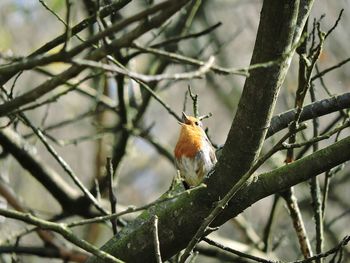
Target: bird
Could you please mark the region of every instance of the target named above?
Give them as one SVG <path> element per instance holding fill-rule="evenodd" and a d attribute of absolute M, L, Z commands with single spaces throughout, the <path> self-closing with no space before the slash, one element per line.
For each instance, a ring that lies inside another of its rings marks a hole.
<path fill-rule="evenodd" d="M 188 116 L 182 111 L 182 121 L 178 123 L 181 125 L 179 137 L 174 150 L 175 160 L 175 165 L 179 172 L 186 190 L 187 189 L 197 186 L 202 182 L 204 178 L 215 165 L 218 162 L 215 154 L 215 150 L 202 127 L 202 124 L 200 118 L 196 118 L 192 116 Z"/>

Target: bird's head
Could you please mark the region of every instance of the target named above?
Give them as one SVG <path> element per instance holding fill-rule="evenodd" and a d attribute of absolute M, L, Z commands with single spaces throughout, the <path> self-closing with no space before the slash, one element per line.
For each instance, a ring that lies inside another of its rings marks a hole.
<path fill-rule="evenodd" d="M 193 127 L 198 127 L 202 128 L 202 122 L 198 119 L 194 117 L 186 115 L 183 111 L 182 114 L 182 122 L 178 122 L 182 125 L 187 125 Z"/>

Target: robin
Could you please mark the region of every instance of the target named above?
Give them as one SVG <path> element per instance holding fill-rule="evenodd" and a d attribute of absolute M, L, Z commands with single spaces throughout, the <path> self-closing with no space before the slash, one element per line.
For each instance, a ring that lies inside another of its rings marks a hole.
<path fill-rule="evenodd" d="M 179 122 L 181 126 L 180 135 L 174 151 L 175 157 L 175 164 L 180 173 L 180 175 L 184 181 L 185 189 L 199 185 L 204 178 L 217 162 L 214 149 L 202 127 L 202 124 L 200 120 L 191 116 L 187 116 L 183 111 L 182 116 L 182 122 Z"/>

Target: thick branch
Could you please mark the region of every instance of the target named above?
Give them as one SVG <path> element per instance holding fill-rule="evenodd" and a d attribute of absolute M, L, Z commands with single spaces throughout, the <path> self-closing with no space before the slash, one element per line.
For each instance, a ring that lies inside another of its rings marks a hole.
<path fill-rule="evenodd" d="M 304 10 L 310 11 L 313 1 L 300 1 L 300 6 L 298 1 L 287 1 L 269 0 L 264 2 L 261 14 L 261 18 L 259 26 L 251 64 L 256 64 L 281 58 L 281 63 L 275 65 L 268 68 L 259 68 L 251 71 L 245 83 L 243 91 L 234 120 L 217 166 L 216 170 L 220 177 L 213 175 L 208 182 L 208 190 L 213 189 L 216 196 L 222 196 L 222 192 L 228 192 L 231 187 L 248 171 L 259 154 L 266 134 L 268 129 L 279 90 L 283 82 L 289 66 L 291 58 L 294 53 L 296 45 L 299 40 L 305 23 L 308 16 L 308 12 L 304 13 Z M 300 17 L 299 9 L 304 15 Z"/>
<path fill-rule="evenodd" d="M 300 122 L 308 120 L 338 111 L 343 109 L 350 108 L 350 93 L 346 93 L 341 95 L 326 99 L 321 100 L 305 106 L 302 110 L 300 118 Z M 269 137 L 281 130 L 288 127 L 289 123 L 291 123 L 295 117 L 296 111 L 297 110 L 293 109 L 286 112 L 280 114 L 273 117 L 268 131 L 266 137 Z"/>
<path fill-rule="evenodd" d="M 205 206 L 205 200 L 198 201 L 198 194 L 194 193 L 193 194 L 181 197 L 175 202 L 169 202 L 161 204 L 141 215 L 135 222 L 132 227 L 124 230 L 102 247 L 102 249 L 128 262 L 154 262 L 155 258 L 153 249 L 151 214 L 157 214 L 159 218 L 159 236 L 161 247 L 161 252 L 164 259 L 170 257 L 176 252 L 185 247 L 194 234 L 200 223 L 203 217 L 210 208 Z M 304 158 L 267 173 L 262 174 L 251 180 L 240 190 L 224 212 L 214 223 L 213 227 L 223 224 L 229 219 L 237 215 L 256 202 L 263 198 L 307 180 L 344 162 L 350 160 L 350 136 L 324 149 L 318 151 Z M 92 263 L 101 262 L 96 258 L 92 258 L 87 262 Z M 197 191 L 204 195 L 208 194 L 207 189 Z"/>

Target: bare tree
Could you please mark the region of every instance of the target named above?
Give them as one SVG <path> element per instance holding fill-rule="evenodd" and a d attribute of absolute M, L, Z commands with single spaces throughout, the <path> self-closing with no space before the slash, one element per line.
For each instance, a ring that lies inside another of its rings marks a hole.
<path fill-rule="evenodd" d="M 35 7 L 65 28 L 60 36 L 57 25 L 52 26 L 55 37 L 28 55 L 0 52 L 1 122 L 0 138 L 2 165 L 0 177 L 0 193 L 5 207 L 0 208 L 1 219 L 10 231 L 1 231 L 0 255 L 11 255 L 13 261 L 29 255 L 75 262 L 187 262 L 215 257 L 218 261 L 251 262 L 276 262 L 280 260 L 298 262 L 323 262 L 328 257 L 334 262 L 346 262 L 350 253 L 346 246 L 350 239 L 343 220 L 349 216 L 348 192 L 341 193 L 348 182 L 349 169 L 346 163 L 350 158 L 349 115 L 350 93 L 342 90 L 349 81 L 344 71 L 348 61 L 336 34 L 347 21 L 339 4 L 333 3 L 331 11 L 338 8 L 328 23 L 324 22 L 323 7 L 310 0 L 266 0 L 261 3 L 246 1 L 221 2 L 180 0 L 176 1 L 97 1 L 85 0 L 80 3 L 68 0 L 55 7 L 51 3 L 39 0 Z M 194 114 L 207 113 L 210 130 L 206 131 L 213 142 L 222 140 L 223 146 L 217 146 L 218 163 L 199 186 L 185 190 L 173 167 L 173 155 L 163 137 L 174 141 L 177 135 L 173 128 L 180 119 L 179 112 L 191 104 Z M 230 67 L 221 65 L 237 63 L 247 52 L 244 19 L 255 25 L 249 29 L 255 37 L 249 67 Z M 35 193 L 33 187 L 21 188 L 13 184 L 23 184 L 24 170 L 40 184 L 41 192 Z M 253 205 L 257 207 L 262 199 L 269 200 L 248 219 L 244 211 Z M 342 81 L 338 88 L 327 88 L 328 77 L 330 82 L 338 78 Z M 138 144 L 140 138 L 155 150 L 144 151 Z M 241 43 L 239 54 L 232 45 L 234 41 Z M 335 61 L 327 57 L 334 50 L 338 51 Z M 220 19 L 243 23 L 235 27 Z M 147 185 L 159 181 L 160 188 L 153 184 L 153 194 Z M 134 197 L 139 200 L 139 206 L 130 206 Z M 99 249 L 100 237 L 109 240 Z M 231 11 L 242 16 L 235 18 L 226 12 Z M 285 203 L 287 214 L 279 208 L 281 203 Z M 60 139 L 61 134 L 72 138 L 73 134 L 79 135 L 70 139 Z M 143 193 L 147 190 L 149 196 L 145 203 Z M 108 235 L 103 235 L 102 226 L 108 229 Z M 153 126 L 160 127 L 161 132 L 154 132 Z M 215 114 L 216 103 L 222 109 Z M 39 206 L 46 199 L 46 209 Z M 331 228 L 336 222 L 340 229 Z M 234 226 L 227 226 L 226 222 L 233 222 Z M 230 232 L 231 238 L 221 234 Z M 160 195 L 154 202 L 153 195 Z M 0 256 L 5 263 L 7 256 Z"/>

